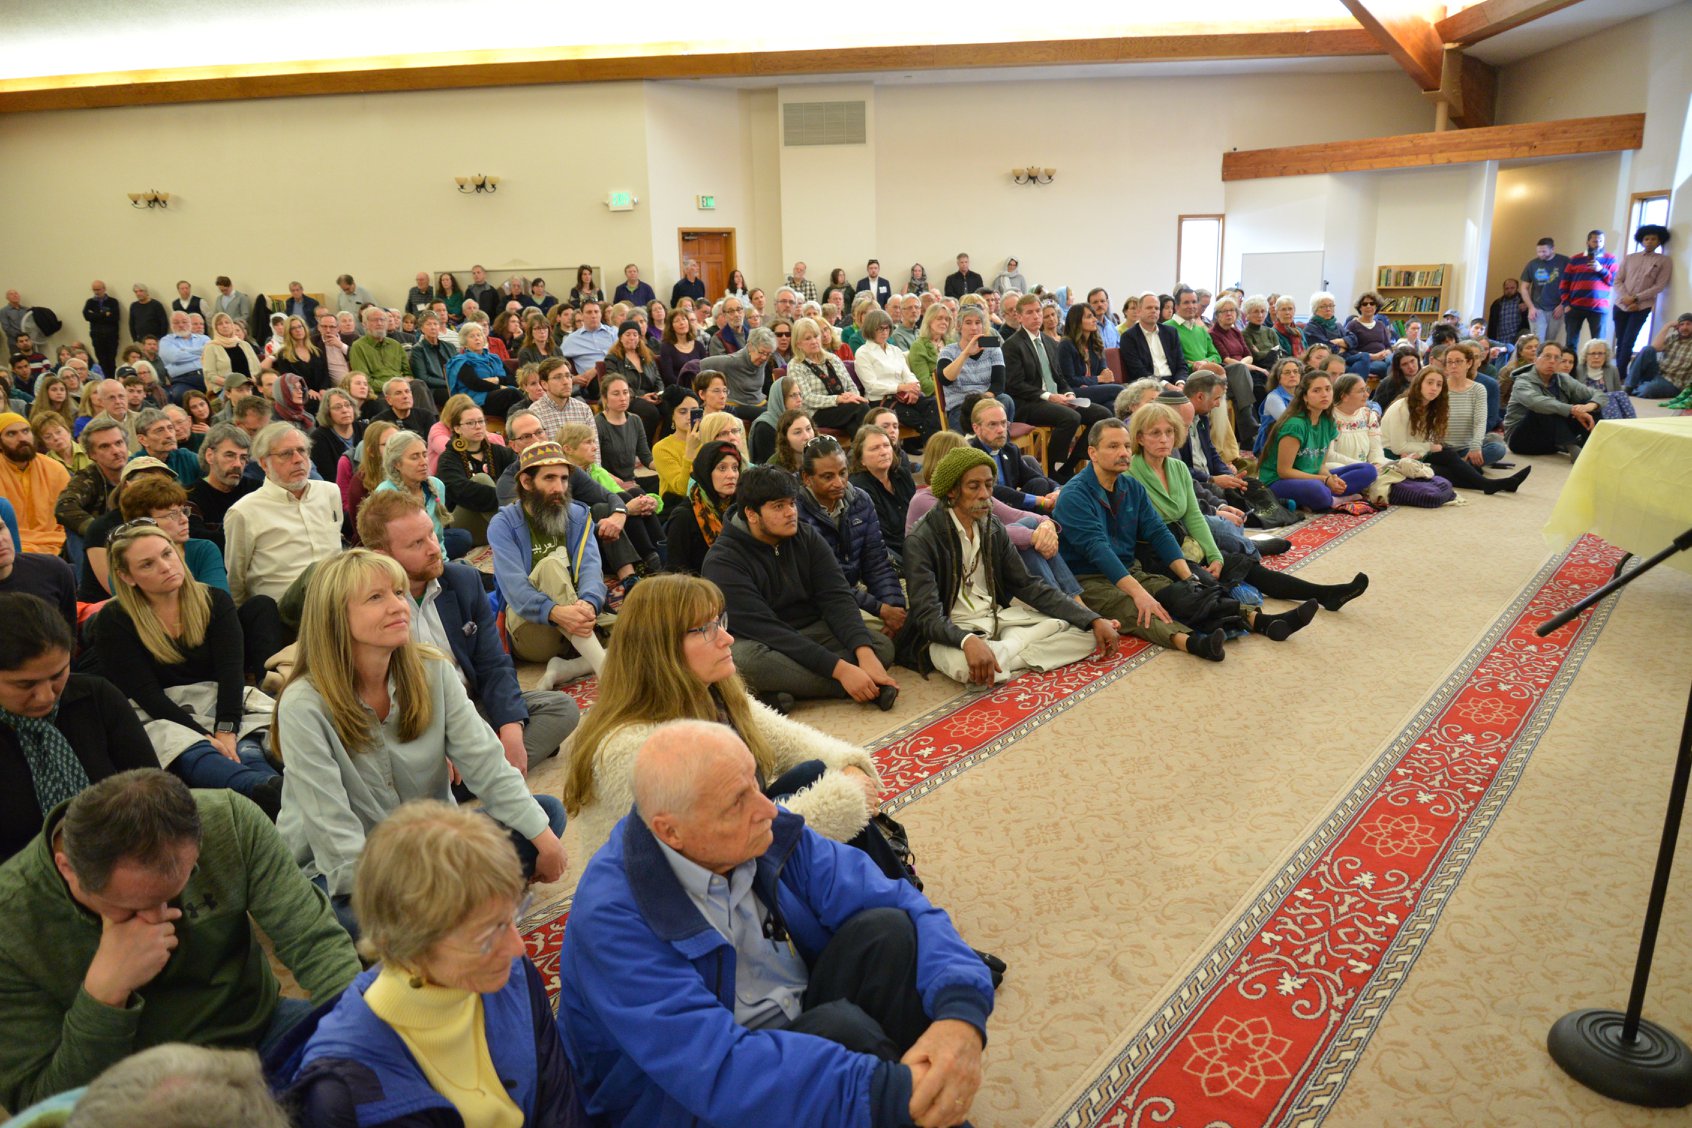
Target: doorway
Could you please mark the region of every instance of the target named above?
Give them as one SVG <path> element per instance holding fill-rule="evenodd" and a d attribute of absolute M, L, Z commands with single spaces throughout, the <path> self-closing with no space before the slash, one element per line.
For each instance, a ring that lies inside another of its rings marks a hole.
<path fill-rule="evenodd" d="M 700 279 L 704 284 L 708 300 L 714 301 L 723 294 L 731 274 L 737 267 L 735 248 L 735 229 L 715 229 L 681 228 L 679 232 L 679 252 L 681 262 L 691 258 L 700 264 Z"/>

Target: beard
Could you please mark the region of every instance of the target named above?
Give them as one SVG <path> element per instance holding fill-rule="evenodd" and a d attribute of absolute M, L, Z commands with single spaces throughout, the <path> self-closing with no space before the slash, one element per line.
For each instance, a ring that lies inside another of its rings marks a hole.
<path fill-rule="evenodd" d="M 550 537 L 561 538 L 567 535 L 570 509 L 570 500 L 567 492 L 554 501 L 537 494 L 525 491 L 522 499 L 523 511 L 535 527 Z"/>
<path fill-rule="evenodd" d="M 32 444 L 26 441 L 16 445 L 8 444 L 4 446 L 4 454 L 7 460 L 21 467 L 28 465 L 37 457 L 37 453 Z"/>

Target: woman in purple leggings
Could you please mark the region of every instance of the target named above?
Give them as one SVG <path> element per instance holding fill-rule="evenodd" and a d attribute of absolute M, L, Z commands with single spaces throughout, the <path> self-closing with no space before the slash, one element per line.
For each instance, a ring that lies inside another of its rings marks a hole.
<path fill-rule="evenodd" d="M 1336 496 L 1362 493 L 1376 479 L 1377 469 L 1368 463 L 1356 463 L 1324 471 L 1323 464 L 1328 448 L 1339 432 L 1333 412 L 1333 383 L 1327 372 L 1307 370 L 1296 387 L 1291 401 L 1270 432 L 1265 443 L 1259 476 L 1275 495 L 1288 503 L 1318 512 L 1330 511 Z"/>

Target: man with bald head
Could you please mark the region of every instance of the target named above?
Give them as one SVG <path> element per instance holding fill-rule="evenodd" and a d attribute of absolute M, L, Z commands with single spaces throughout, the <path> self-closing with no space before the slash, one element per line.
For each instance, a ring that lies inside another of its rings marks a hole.
<path fill-rule="evenodd" d="M 908 882 L 889 880 L 861 850 L 824 839 L 764 796 L 753 754 L 730 727 L 682 720 L 656 728 L 638 753 L 633 780 L 636 803 L 582 875 L 562 949 L 560 1023 L 585 1105 L 592 1116 L 609 1123 L 658 1124 L 949 1125 L 964 1124 L 981 1079 L 981 1053 L 994 994 L 987 968 L 940 912 Z"/>
<path fill-rule="evenodd" d="M 116 360 L 122 316 L 120 303 L 108 294 L 105 282 L 97 279 L 91 283 L 91 297 L 85 302 L 82 313 L 89 327 L 89 336 L 103 375 L 113 375 L 116 371 Z"/>

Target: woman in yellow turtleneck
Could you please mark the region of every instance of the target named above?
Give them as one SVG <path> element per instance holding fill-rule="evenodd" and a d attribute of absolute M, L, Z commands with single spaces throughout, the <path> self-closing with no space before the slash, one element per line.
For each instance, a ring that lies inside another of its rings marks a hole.
<path fill-rule="evenodd" d="M 400 806 L 370 833 L 357 866 L 353 905 L 362 930 L 360 951 L 380 963 L 355 980 L 284 1068 L 304 1128 L 356 1122 L 369 1128 L 420 1128 L 457 1122 L 474 1128 L 587 1127 L 545 989 L 516 929 L 527 901 L 522 872 L 508 834 L 484 814 L 421 800 Z"/>

